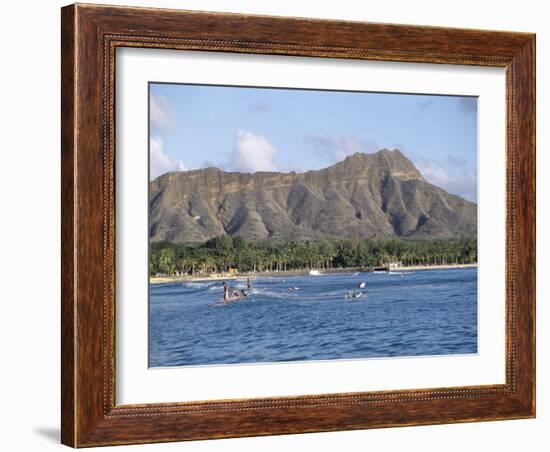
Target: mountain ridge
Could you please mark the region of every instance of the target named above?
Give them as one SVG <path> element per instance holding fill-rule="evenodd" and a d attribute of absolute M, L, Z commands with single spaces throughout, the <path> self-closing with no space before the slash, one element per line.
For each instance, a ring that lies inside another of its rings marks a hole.
<path fill-rule="evenodd" d="M 229 172 L 213 167 L 182 172 L 167 173 L 150 182 L 150 241 L 191 242 L 202 242 L 218 235 L 239 235 L 250 241 L 273 240 L 277 241 L 333 239 L 337 238 L 402 237 L 437 238 L 471 237 L 477 234 L 477 206 L 426 181 L 411 161 L 399 150 L 382 149 L 374 153 L 356 153 L 327 168 L 302 172 L 259 172 L 251 173 Z"/>

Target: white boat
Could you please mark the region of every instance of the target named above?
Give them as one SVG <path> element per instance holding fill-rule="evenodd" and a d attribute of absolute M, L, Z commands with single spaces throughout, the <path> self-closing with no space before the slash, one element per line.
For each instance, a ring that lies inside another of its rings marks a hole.
<path fill-rule="evenodd" d="M 318 276 L 322 275 L 320 271 L 318 270 L 310 270 L 309 273 L 310 276 Z"/>
<path fill-rule="evenodd" d="M 362 289 L 366 287 L 366 283 L 365 282 L 361 282 L 358 287 Z"/>

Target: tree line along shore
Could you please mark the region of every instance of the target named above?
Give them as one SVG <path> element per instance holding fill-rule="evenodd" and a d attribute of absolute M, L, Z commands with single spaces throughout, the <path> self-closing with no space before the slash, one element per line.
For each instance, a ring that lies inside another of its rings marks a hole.
<path fill-rule="evenodd" d="M 210 277 L 214 275 L 223 275 L 270 272 L 302 272 L 311 270 L 364 269 L 394 265 L 401 267 L 462 266 L 477 263 L 477 238 L 467 238 L 439 240 L 387 239 L 359 239 L 329 240 L 277 243 L 255 243 L 247 241 L 239 236 L 222 235 L 200 244 L 190 243 L 150 242 L 149 263 L 149 273 L 151 277 Z"/>

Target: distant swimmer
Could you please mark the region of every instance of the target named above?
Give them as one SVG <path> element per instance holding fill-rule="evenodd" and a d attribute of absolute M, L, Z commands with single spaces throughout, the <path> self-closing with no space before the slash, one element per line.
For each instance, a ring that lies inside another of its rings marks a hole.
<path fill-rule="evenodd" d="M 246 297 L 248 295 L 244 289 L 241 289 L 241 297 Z"/>
<path fill-rule="evenodd" d="M 250 280 L 250 278 L 247 278 L 247 288 L 249 291 L 252 287 Z"/>
<path fill-rule="evenodd" d="M 223 284 L 223 292 L 224 290 L 223 300 L 224 304 L 227 304 L 229 301 L 229 287 L 224 281 Z"/>

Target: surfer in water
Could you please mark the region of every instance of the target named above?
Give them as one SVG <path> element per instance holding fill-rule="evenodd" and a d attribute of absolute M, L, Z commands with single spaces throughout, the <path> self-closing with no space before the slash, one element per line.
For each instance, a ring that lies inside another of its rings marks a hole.
<path fill-rule="evenodd" d="M 352 300 L 356 298 L 366 297 L 366 293 L 364 294 L 360 291 L 353 291 L 349 290 L 345 295 L 345 299 Z"/>
<path fill-rule="evenodd" d="M 223 296 L 223 300 L 224 304 L 228 304 L 229 300 L 229 286 L 225 283 L 227 282 L 223 282 L 223 290 L 224 292 Z"/>

